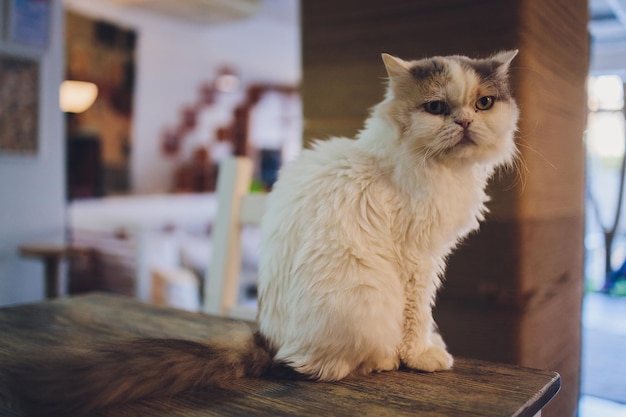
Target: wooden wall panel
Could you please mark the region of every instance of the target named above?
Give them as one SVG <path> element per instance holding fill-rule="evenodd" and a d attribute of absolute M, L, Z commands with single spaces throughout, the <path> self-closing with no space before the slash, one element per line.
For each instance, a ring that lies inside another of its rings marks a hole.
<path fill-rule="evenodd" d="M 520 52 L 513 65 L 512 78 L 516 97 L 521 109 L 520 131 L 518 137 L 521 170 L 504 172 L 497 176 L 490 187 L 491 213 L 481 231 L 468 239 L 450 261 L 445 287 L 440 295 L 436 316 L 452 352 L 458 355 L 509 362 L 559 371 L 563 377 L 563 390 L 545 411 L 544 416 L 574 416 L 577 406 L 580 360 L 580 329 L 583 252 L 584 151 L 582 137 L 585 121 L 585 79 L 588 67 L 587 0 L 390 0 L 383 2 L 376 0 L 304 0 L 302 4 L 303 82 L 305 145 L 313 138 L 324 139 L 333 135 L 352 136 L 360 129 L 369 109 L 383 97 L 385 72 L 379 54 L 385 51 L 407 59 L 458 53 L 473 56 L 485 56 L 502 49 L 519 48 Z"/>
<path fill-rule="evenodd" d="M 588 6 L 586 0 L 525 0 L 521 9 L 519 76 L 518 100 L 523 104 L 523 116 L 520 121 L 520 146 L 528 172 L 527 179 L 517 212 L 519 218 L 552 218 L 569 215 L 582 215 L 584 194 L 581 189 L 584 183 L 584 150 L 582 135 L 586 121 L 586 96 L 585 85 L 588 72 L 589 36 L 587 32 Z"/>

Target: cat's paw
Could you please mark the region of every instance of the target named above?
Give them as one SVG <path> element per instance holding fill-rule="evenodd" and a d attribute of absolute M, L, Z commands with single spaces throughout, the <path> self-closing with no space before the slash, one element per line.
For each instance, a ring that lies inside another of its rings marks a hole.
<path fill-rule="evenodd" d="M 451 369 L 454 361 L 452 356 L 443 348 L 439 346 L 433 345 L 424 350 L 408 349 L 402 356 L 402 362 L 409 368 L 428 372 L 432 372 Z"/>
<path fill-rule="evenodd" d="M 400 358 L 396 355 L 394 356 L 390 356 L 376 360 L 376 361 L 362 363 L 358 371 L 363 374 L 368 374 L 372 372 L 376 372 L 393 371 L 399 369 L 400 363 Z"/>
<path fill-rule="evenodd" d="M 394 371 L 398 369 L 400 364 L 400 360 L 397 355 L 388 357 L 381 361 L 375 364 L 374 369 L 375 372 L 388 371 Z"/>

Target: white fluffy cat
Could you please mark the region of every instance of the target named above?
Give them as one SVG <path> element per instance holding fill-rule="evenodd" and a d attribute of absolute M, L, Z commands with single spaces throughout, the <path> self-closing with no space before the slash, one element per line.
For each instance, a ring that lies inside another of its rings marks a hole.
<path fill-rule="evenodd" d="M 130 339 L 80 355 L 46 351 L 7 371 L 14 379 L 12 386 L 27 409 L 37 415 L 89 415 L 96 409 L 155 395 L 165 396 L 204 386 L 231 384 L 237 377 L 270 374 L 272 365 L 284 365 L 311 379 L 338 380 L 354 372 L 396 370 L 401 363 L 416 370 L 433 371 L 449 369 L 454 364 L 433 322 L 431 311 L 449 253 L 466 234 L 477 229 L 485 211 L 485 185 L 497 166 L 509 164 L 517 154 L 513 138 L 519 113 L 510 93 L 507 72 L 516 50 L 477 60 L 459 56 L 439 57 L 407 62 L 389 55 L 382 55 L 390 79 L 385 99 L 376 106 L 356 140 L 337 138 L 320 142 L 282 170 L 270 196 L 262 226 L 263 237 L 259 287 L 259 333 L 247 332 L 228 341 L 192 341 L 173 339 Z"/>
<path fill-rule="evenodd" d="M 376 106 L 356 140 L 336 138 L 316 143 L 312 150 L 304 150 L 298 160 L 283 169 L 271 193 L 262 225 L 262 249 L 259 286 L 260 304 L 259 320 L 261 334 L 266 338 L 275 358 L 301 373 L 322 380 L 339 380 L 354 371 L 394 370 L 401 364 L 424 371 L 448 370 L 454 362 L 437 332 L 430 312 L 450 252 L 463 237 L 477 228 L 485 210 L 485 185 L 497 166 L 510 163 L 516 152 L 513 138 L 518 117 L 517 107 L 510 95 L 507 78 L 508 65 L 518 51 L 500 53 L 486 60 L 472 60 L 461 56 L 441 57 L 409 62 L 384 54 L 383 59 L 390 79 L 385 99 Z"/>

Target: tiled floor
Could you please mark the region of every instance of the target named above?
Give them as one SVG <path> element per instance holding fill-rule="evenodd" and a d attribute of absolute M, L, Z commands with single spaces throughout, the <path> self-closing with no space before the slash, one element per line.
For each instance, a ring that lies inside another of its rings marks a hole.
<path fill-rule="evenodd" d="M 585 296 L 583 311 L 583 341 L 581 387 L 581 398 L 579 410 L 579 417 L 626 417 L 626 297 L 614 297 L 593 293 Z"/>

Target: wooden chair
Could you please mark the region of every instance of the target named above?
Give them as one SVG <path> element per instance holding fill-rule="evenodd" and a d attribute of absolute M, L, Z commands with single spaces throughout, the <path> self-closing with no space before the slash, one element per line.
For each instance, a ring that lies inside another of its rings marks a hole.
<path fill-rule="evenodd" d="M 241 231 L 243 226 L 250 225 L 259 225 L 265 206 L 266 193 L 249 193 L 253 171 L 253 163 L 249 158 L 241 157 L 226 158 L 220 165 L 217 184 L 218 206 L 217 215 L 215 219 L 212 238 L 212 253 L 210 265 L 206 274 L 203 292 L 203 308 L 206 313 L 254 321 L 256 317 L 256 308 L 238 304 L 239 278 L 241 267 Z"/>

